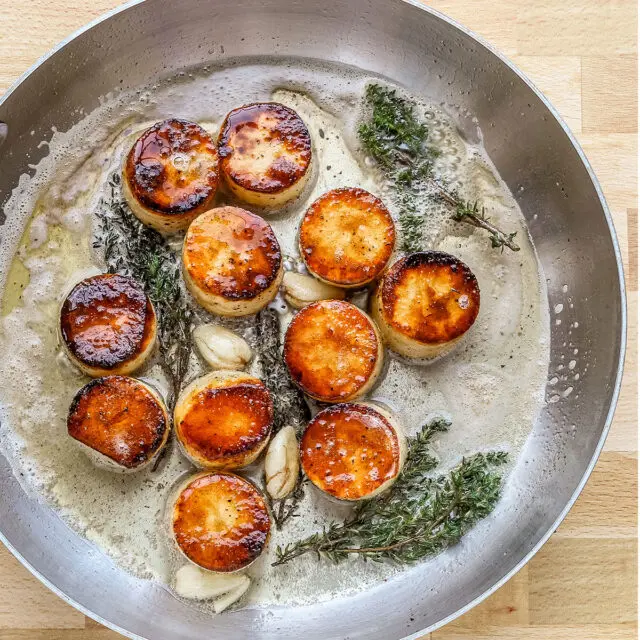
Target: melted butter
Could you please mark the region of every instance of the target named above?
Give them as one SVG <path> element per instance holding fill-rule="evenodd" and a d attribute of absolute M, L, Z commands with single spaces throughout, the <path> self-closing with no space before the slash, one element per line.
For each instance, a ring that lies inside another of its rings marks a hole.
<path fill-rule="evenodd" d="M 351 69 L 288 60 L 270 65 L 243 65 L 203 72 L 116 99 L 110 99 L 67 133 L 54 133 L 49 154 L 37 167 L 33 179 L 25 175 L 5 208 L 10 221 L 4 228 L 4 242 L 15 248 L 13 262 L 0 268 L 4 293 L 0 329 L 0 377 L 22 383 L 0 389 L 0 446 L 27 492 L 45 499 L 75 529 L 136 575 L 169 584 L 184 561 L 171 546 L 166 519 L 167 497 L 192 469 L 174 444 L 157 472 L 148 469 L 125 476 L 96 469 L 66 435 L 66 415 L 71 399 L 87 379 L 71 367 L 59 348 L 56 325 L 60 301 L 74 283 L 102 267 L 91 247 L 94 208 L 137 133 L 159 119 L 171 116 L 191 118 L 216 135 L 225 113 L 241 104 L 272 99 L 294 108 L 308 125 L 314 147 L 313 174 L 300 199 L 286 210 L 267 217 L 279 239 L 288 267 L 301 270 L 296 238 L 301 213 L 321 194 L 336 187 L 359 186 L 381 197 L 397 220 L 399 212 L 394 206 L 388 186 L 357 151 L 356 126 L 361 113 L 361 99 L 368 77 Z M 448 212 L 425 196 L 425 247 L 449 251 L 467 263 L 479 280 L 482 307 L 475 325 L 455 352 L 427 366 L 406 362 L 388 353 L 386 370 L 370 397 L 389 406 L 411 435 L 434 413 L 450 415 L 454 426 L 435 443 L 443 469 L 478 449 L 506 448 L 515 461 L 541 406 L 549 358 L 548 309 L 534 250 L 530 243 L 521 212 L 481 148 L 462 139 L 451 117 L 427 104 L 419 104 L 431 127 L 431 141 L 442 150 L 436 171 L 465 197 L 481 199 L 495 223 L 518 232 L 519 254 L 495 251 L 482 232 L 450 221 Z M 398 569 L 353 558 L 339 567 L 306 556 L 277 569 L 270 568 L 276 547 L 321 529 L 328 520 L 345 517 L 350 508 L 330 501 L 309 487 L 300 514 L 281 531 L 274 531 L 267 552 L 248 570 L 254 582 L 246 600 L 253 606 L 316 602 L 373 587 Z M 156 360 L 138 374 L 161 391 L 167 390 Z M 260 482 L 259 465 L 245 474 Z M 275 303 L 283 313 L 283 331 L 292 314 Z M 248 324 L 234 321 L 231 328 L 247 330 Z M 203 372 L 194 358 L 193 375 Z"/>
<path fill-rule="evenodd" d="M 22 297 L 24 289 L 29 283 L 29 270 L 20 258 L 16 257 L 11 264 L 7 277 L 1 303 L 0 312 L 3 315 L 7 315 L 22 303 Z"/>

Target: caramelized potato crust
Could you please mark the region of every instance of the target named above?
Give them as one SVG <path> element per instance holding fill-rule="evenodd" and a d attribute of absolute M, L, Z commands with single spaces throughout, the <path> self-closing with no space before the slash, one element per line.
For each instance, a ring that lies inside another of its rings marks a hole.
<path fill-rule="evenodd" d="M 266 445 L 270 436 L 273 422 L 273 404 L 268 390 L 259 379 L 241 372 L 229 371 L 216 371 L 193 382 L 183 391 L 176 404 L 174 422 L 177 436 L 186 454 L 199 466 L 207 468 L 236 468 L 252 463 Z"/>
<path fill-rule="evenodd" d="M 245 315 L 257 312 L 275 297 L 283 274 L 281 249 L 271 226 L 259 216 L 238 207 L 225 206 L 208 211 L 193 221 L 186 234 L 183 250 L 183 266 L 187 285 L 198 301 L 211 312 L 226 315 Z"/>
<path fill-rule="evenodd" d="M 195 123 L 174 118 L 159 122 L 143 133 L 132 147 L 124 166 L 125 195 L 134 212 L 143 222 L 161 230 L 185 228 L 197 214 L 207 209 L 214 197 L 218 186 L 218 155 L 216 145 L 207 132 Z"/>
<path fill-rule="evenodd" d="M 102 375 L 106 373 L 128 373 L 141 366 L 153 347 L 156 336 L 156 316 L 152 305 L 141 285 L 131 278 L 115 274 L 102 274 L 85 279 L 77 284 L 63 302 L 60 315 L 60 332 L 65 347 L 74 362 L 90 375 Z"/>
<path fill-rule="evenodd" d="M 300 194 L 308 176 L 312 155 L 311 140 L 307 127 L 295 111 L 279 103 L 254 103 L 234 109 L 226 117 L 219 134 L 218 147 L 222 171 L 227 185 L 236 196 L 252 204 L 263 206 L 279 206 Z"/>
<path fill-rule="evenodd" d="M 372 387 L 381 370 L 383 355 L 380 339 L 374 322 L 363 312 L 351 303 L 335 300 L 323 300 L 306 306 L 295 315 L 286 332 L 284 343 L 284 358 L 292 378 L 308 395 L 325 402 L 342 402 L 362 395 Z"/>
<path fill-rule="evenodd" d="M 385 416 L 370 405 L 345 403 L 331 406 L 318 413 L 308 426 L 302 437 L 300 447 L 302 468 L 309 479 L 321 490 L 336 498 L 344 500 L 358 500 L 369 497 L 390 484 L 400 472 L 403 461 L 401 436 Z"/>
<path fill-rule="evenodd" d="M 330 191 L 319 198 L 308 208 L 300 227 L 300 252 L 310 272 L 325 282 L 346 287 L 362 286 L 374 280 L 385 267 L 391 256 L 395 241 L 395 226 L 390 214 L 380 199 L 360 188 L 342 188 Z"/>
<path fill-rule="evenodd" d="M 462 337 L 474 323 L 479 312 L 480 292 L 476 278 L 465 264 L 453 256 L 443 252 L 430 251 L 412 254 L 397 261 L 384 275 L 379 285 L 373 304 L 373 314 L 384 336 L 394 349 L 411 357 L 413 348 L 423 355 L 429 355 L 422 347 L 437 351 L 439 347 L 450 345 Z"/>
<path fill-rule="evenodd" d="M 126 469 L 134 469 L 148 463 L 166 442 L 169 431 L 169 422 L 165 407 L 160 399 L 146 384 L 132 378 L 115 375 L 92 380 L 77 393 L 70 407 L 67 422 L 68 433 L 73 438 Z"/>
<path fill-rule="evenodd" d="M 208 570 L 216 572 L 232 572 L 245 568 L 259 556 L 267 543 L 271 525 L 270 518 L 264 498 L 254 485 L 239 476 L 229 473 L 216 472 L 200 474 L 191 479 L 180 492 L 173 509 L 172 520 L 173 532 L 178 548 L 194 563 Z"/>

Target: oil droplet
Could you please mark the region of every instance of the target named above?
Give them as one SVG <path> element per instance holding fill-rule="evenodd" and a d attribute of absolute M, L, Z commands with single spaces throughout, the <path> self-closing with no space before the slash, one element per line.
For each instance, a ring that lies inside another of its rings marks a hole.
<path fill-rule="evenodd" d="M 175 169 L 180 172 L 183 172 L 187 170 L 189 166 L 189 156 L 185 154 L 181 153 L 177 153 L 172 156 L 171 161 Z"/>

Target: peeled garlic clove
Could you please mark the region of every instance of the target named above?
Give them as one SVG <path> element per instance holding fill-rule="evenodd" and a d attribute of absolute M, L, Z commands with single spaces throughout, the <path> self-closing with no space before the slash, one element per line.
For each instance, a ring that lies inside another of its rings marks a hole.
<path fill-rule="evenodd" d="M 285 299 L 294 308 L 299 309 L 313 302 L 328 299 L 344 299 L 345 295 L 344 290 L 322 282 L 313 277 L 293 272 L 285 272 L 283 279 L 283 286 Z"/>
<path fill-rule="evenodd" d="M 250 578 L 245 575 L 241 575 L 242 581 L 236 588 L 224 595 L 214 601 L 214 610 L 216 614 L 222 613 L 226 609 L 240 599 L 248 589 L 251 583 Z"/>
<path fill-rule="evenodd" d="M 247 583 L 245 587 L 245 582 L 251 582 L 244 574 L 222 574 L 205 571 L 194 565 L 188 564 L 181 567 L 176 573 L 175 590 L 178 595 L 191 599 L 204 600 L 224 596 L 244 586 L 242 593 L 249 587 Z"/>
<path fill-rule="evenodd" d="M 292 492 L 295 487 L 299 473 L 299 453 L 295 430 L 290 426 L 284 426 L 272 439 L 267 450 L 264 466 L 265 471 L 266 489 L 270 496 L 276 500 L 283 499 Z"/>
<path fill-rule="evenodd" d="M 213 324 L 204 324 L 196 327 L 193 332 L 193 339 L 200 353 L 209 365 L 215 369 L 243 370 L 252 358 L 252 350 L 244 339 L 226 328 Z"/>

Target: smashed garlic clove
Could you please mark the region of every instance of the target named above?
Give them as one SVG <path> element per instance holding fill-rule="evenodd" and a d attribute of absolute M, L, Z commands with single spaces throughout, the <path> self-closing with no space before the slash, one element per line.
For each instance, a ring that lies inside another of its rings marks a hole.
<path fill-rule="evenodd" d="M 245 593 L 248 589 L 251 583 L 250 577 L 242 574 L 242 583 L 240 584 L 234 589 L 227 594 L 215 600 L 213 604 L 215 613 L 217 614 L 221 613 L 230 606 L 239 600 Z"/>
<path fill-rule="evenodd" d="M 299 309 L 309 304 L 320 300 L 331 299 L 337 299 L 342 300 L 345 296 L 344 290 L 322 282 L 310 276 L 289 271 L 284 273 L 283 282 L 284 295 L 287 302 L 294 308 Z"/>
<path fill-rule="evenodd" d="M 275 500 L 283 499 L 291 493 L 295 487 L 299 473 L 299 453 L 295 430 L 290 426 L 284 426 L 272 439 L 268 447 L 264 464 L 266 487 L 268 494 Z"/>
<path fill-rule="evenodd" d="M 213 605 L 215 613 L 220 613 L 241 598 L 248 589 L 251 583 L 250 578 L 243 574 L 220 574 L 207 571 L 189 563 L 180 568 L 176 573 L 175 591 L 179 596 L 191 599 L 201 600 L 214 599 Z"/>
<path fill-rule="evenodd" d="M 244 369 L 251 360 L 253 355 L 250 347 L 244 339 L 228 329 L 215 324 L 204 324 L 196 327 L 193 332 L 193 339 L 200 353 L 207 363 L 215 369 L 240 370 Z"/>
<path fill-rule="evenodd" d="M 368 313 L 369 307 L 369 293 L 370 293 L 368 289 L 364 289 L 351 294 L 349 301 L 362 310 Z"/>

